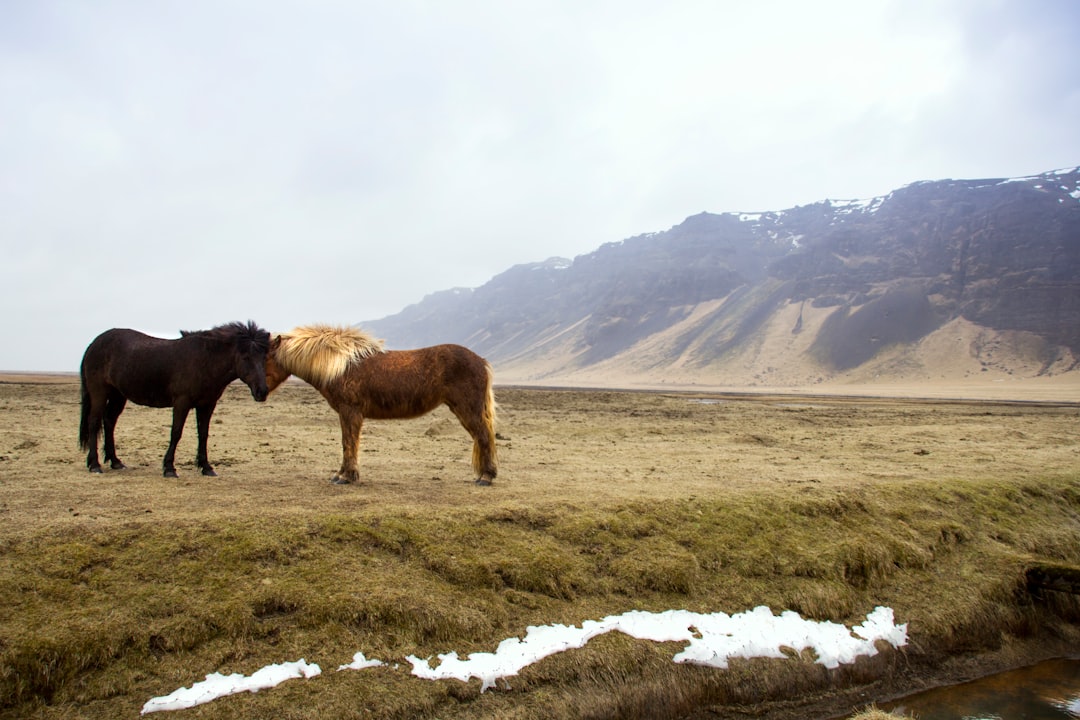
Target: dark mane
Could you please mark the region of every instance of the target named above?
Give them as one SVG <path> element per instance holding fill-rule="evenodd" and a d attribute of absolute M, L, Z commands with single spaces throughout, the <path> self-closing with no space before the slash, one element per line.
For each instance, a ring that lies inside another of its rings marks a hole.
<path fill-rule="evenodd" d="M 250 320 L 246 323 L 237 321 L 217 326 L 209 330 L 191 331 L 180 330 L 181 337 L 188 337 L 199 336 L 212 341 L 236 343 L 240 351 L 246 354 L 253 349 L 265 353 L 269 351 L 270 339 L 269 332 L 258 327 L 256 323 Z"/>

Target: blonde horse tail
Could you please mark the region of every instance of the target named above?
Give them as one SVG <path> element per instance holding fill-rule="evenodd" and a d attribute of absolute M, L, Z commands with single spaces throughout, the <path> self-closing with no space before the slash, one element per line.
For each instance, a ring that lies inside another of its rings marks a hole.
<path fill-rule="evenodd" d="M 497 460 L 495 431 L 497 407 L 493 389 L 493 371 L 490 364 L 485 361 L 486 381 L 486 390 L 482 415 L 483 431 L 485 441 L 482 445 L 479 439 L 474 439 L 472 458 L 472 465 L 477 477 L 491 480 L 496 476 L 497 468 Z"/>

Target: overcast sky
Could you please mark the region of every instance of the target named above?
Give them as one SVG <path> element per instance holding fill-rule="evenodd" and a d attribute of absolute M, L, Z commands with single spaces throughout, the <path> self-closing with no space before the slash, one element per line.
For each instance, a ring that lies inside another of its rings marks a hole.
<path fill-rule="evenodd" d="M 699 212 L 776 210 L 826 199 L 871 198 L 917 180 L 1019 176 L 1080 164 L 1080 3 L 1073 0 L 718 1 L 648 0 L 396 0 L 392 2 L 251 0 L 6 0 L 0 7 L 0 370 L 77 370 L 85 346 L 105 328 L 130 327 L 165 336 L 248 318 L 273 331 L 311 322 L 351 323 L 388 316 L 440 289 L 479 286 L 512 265 L 588 253 L 604 243 L 668 228 Z"/>

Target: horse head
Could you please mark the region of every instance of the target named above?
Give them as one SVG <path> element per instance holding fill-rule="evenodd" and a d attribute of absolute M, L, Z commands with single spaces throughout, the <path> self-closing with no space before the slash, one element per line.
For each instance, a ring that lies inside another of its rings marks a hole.
<path fill-rule="evenodd" d="M 266 361 L 270 347 L 270 333 L 249 321 L 246 326 L 238 326 L 236 349 L 234 358 L 236 374 L 249 388 L 255 401 L 264 402 L 269 394 L 266 373 Z"/>
<path fill-rule="evenodd" d="M 270 392 L 272 392 L 290 376 L 291 372 L 284 369 L 282 365 L 277 362 L 276 353 L 281 344 L 282 339 L 281 335 L 275 335 L 271 341 L 269 351 L 266 356 L 264 369 L 267 383 Z"/>

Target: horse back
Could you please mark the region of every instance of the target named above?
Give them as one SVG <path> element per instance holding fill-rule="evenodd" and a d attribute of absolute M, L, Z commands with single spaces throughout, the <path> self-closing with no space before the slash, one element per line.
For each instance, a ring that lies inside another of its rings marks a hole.
<path fill-rule="evenodd" d="M 156 338 L 132 329 L 112 329 L 103 333 L 92 342 L 84 355 L 81 370 L 86 385 L 98 383 L 114 388 L 135 404 L 153 407 L 168 407 L 173 405 L 177 397 L 184 396 L 194 405 L 218 399 L 231 378 L 209 384 L 204 380 L 208 358 L 202 353 L 198 353 L 185 338 L 175 339 Z"/>

